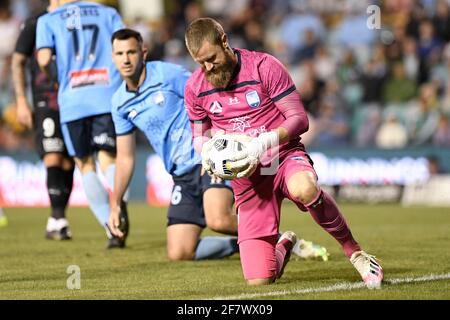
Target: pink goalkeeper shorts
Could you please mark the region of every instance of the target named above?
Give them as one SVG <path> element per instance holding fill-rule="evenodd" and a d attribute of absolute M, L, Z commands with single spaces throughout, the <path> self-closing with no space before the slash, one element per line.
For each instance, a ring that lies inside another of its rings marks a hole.
<path fill-rule="evenodd" d="M 280 161 L 280 163 L 274 174 L 262 175 L 259 167 L 252 177 L 233 180 L 232 185 L 235 197 L 238 216 L 238 237 L 239 243 L 249 239 L 254 239 L 277 235 L 280 222 L 280 213 L 281 203 L 284 198 L 289 199 L 295 203 L 302 212 L 308 210 L 299 202 L 292 198 L 288 191 L 287 184 L 290 177 L 297 172 L 308 171 L 313 173 L 317 176 L 312 165 L 312 162 L 306 152 L 296 149 L 287 152 Z"/>

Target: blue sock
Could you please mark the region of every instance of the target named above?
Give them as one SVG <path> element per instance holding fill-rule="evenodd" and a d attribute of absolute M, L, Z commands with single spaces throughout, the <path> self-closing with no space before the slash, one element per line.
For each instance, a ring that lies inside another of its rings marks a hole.
<path fill-rule="evenodd" d="M 219 259 L 230 256 L 238 251 L 237 238 L 235 237 L 223 237 L 209 236 L 207 237 L 203 237 L 199 242 L 196 249 L 195 256 L 195 260 L 208 259 Z"/>
<path fill-rule="evenodd" d="M 88 200 L 90 208 L 96 217 L 100 224 L 104 227 L 108 221 L 109 217 L 110 208 L 109 201 L 109 195 L 107 191 L 99 179 L 96 173 L 91 171 L 83 175 L 82 178 L 84 190 Z"/>

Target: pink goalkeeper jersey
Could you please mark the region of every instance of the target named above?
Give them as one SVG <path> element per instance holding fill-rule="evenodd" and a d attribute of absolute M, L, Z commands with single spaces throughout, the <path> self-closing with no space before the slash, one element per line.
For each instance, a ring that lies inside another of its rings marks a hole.
<path fill-rule="evenodd" d="M 201 68 L 195 71 L 188 80 L 185 89 L 185 100 L 187 112 L 191 121 L 204 121 L 210 118 L 213 129 L 222 129 L 229 133 L 236 133 L 257 136 L 261 133 L 278 128 L 285 119 L 281 112 L 274 103 L 296 90 L 295 86 L 285 67 L 275 58 L 269 54 L 241 49 L 234 49 L 238 59 L 234 78 L 226 89 L 215 88 L 207 81 Z M 289 149 L 296 147 L 304 151 L 304 146 L 300 141 L 300 137 L 296 137 L 280 147 L 280 158 Z"/>

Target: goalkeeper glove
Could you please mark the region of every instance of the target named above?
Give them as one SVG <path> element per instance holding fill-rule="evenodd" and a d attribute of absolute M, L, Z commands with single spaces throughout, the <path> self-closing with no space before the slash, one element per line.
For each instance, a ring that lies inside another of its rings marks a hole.
<path fill-rule="evenodd" d="M 201 150 L 202 165 L 203 169 L 211 176 L 214 176 L 211 166 L 210 158 L 209 155 L 212 148 L 214 144 L 216 138 L 225 134 L 225 130 L 218 130 L 212 138 L 203 144 L 202 151 Z"/>
<path fill-rule="evenodd" d="M 229 169 L 240 171 L 237 175 L 237 178 L 248 177 L 253 174 L 253 173 L 260 162 L 261 157 L 267 150 L 276 146 L 279 144 L 278 133 L 274 131 L 262 133 L 257 137 L 250 140 L 247 144 L 245 148 L 230 159 L 232 161 L 228 164 Z M 249 136 L 246 136 L 248 141 Z"/>

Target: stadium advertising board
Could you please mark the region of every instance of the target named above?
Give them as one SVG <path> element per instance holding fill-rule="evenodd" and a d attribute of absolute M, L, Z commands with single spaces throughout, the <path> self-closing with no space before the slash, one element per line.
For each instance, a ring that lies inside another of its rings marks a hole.
<path fill-rule="evenodd" d="M 425 157 L 412 157 L 406 156 L 387 159 L 379 157 L 370 157 L 366 159 L 354 157 L 349 158 L 339 157 L 330 157 L 320 152 L 311 152 L 311 156 L 321 184 L 328 187 L 340 187 L 335 189 L 326 188 L 341 198 L 350 201 L 373 202 L 395 202 L 400 200 L 404 185 L 425 184 L 429 178 L 428 161 Z M 161 160 L 153 155 L 148 157 L 146 170 L 147 176 L 147 199 L 150 204 L 157 206 L 164 206 L 170 203 L 173 184 L 171 177 L 165 171 Z"/>
<path fill-rule="evenodd" d="M 18 160 L 10 156 L 0 156 L 0 206 L 5 207 L 40 206 L 45 207 L 50 205 L 46 185 L 46 171 L 45 167 L 41 161 L 34 162 L 31 160 Z M 75 170 L 73 188 L 69 204 L 72 206 L 87 206 L 88 204 L 82 185 L 81 175 L 78 170 Z"/>
<path fill-rule="evenodd" d="M 401 200 L 404 186 L 421 186 L 423 191 L 429 178 L 428 161 L 425 157 L 397 156 L 391 158 L 375 157 L 360 157 L 354 156 L 346 158 L 342 156 L 329 156 L 322 152 L 312 152 L 311 157 L 319 177 L 321 185 L 334 192 L 336 196 L 348 201 L 375 202 L 396 202 Z M 23 206 L 49 206 L 49 201 L 45 185 L 46 181 L 46 172 L 42 162 L 31 158 L 20 160 L 13 155 L 0 156 L 0 206 L 6 207 Z M 145 153 L 138 153 L 136 170 L 131 187 L 131 199 L 145 201 L 154 206 L 167 206 L 171 200 L 173 184 L 171 177 L 164 169 L 163 163 L 157 155 Z M 87 200 L 83 190 L 80 173 L 76 169 L 74 180 L 74 187 L 70 202 L 71 206 L 87 206 Z M 145 177 L 141 174 L 145 171 Z"/>

